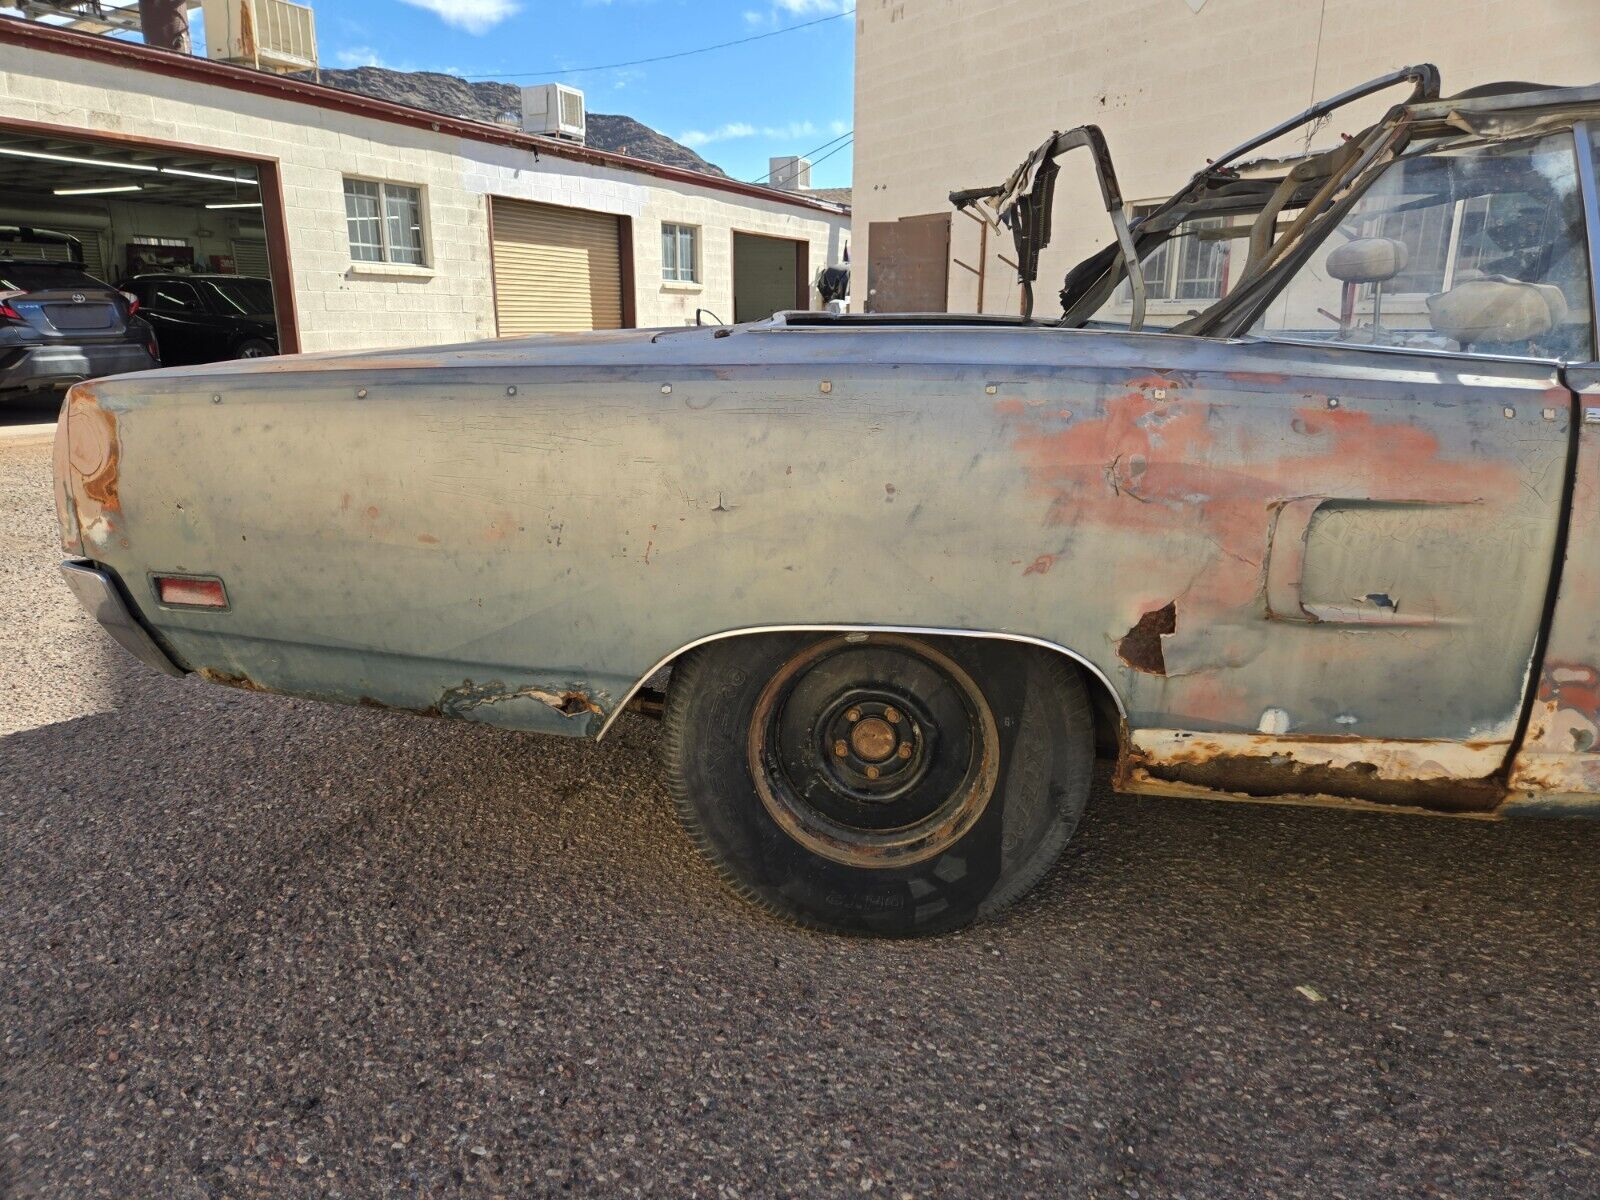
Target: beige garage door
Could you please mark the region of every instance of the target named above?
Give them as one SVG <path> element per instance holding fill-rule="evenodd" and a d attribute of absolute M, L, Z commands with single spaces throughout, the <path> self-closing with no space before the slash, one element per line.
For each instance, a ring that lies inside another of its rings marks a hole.
<path fill-rule="evenodd" d="M 502 336 L 622 327 L 622 286 L 618 218 L 612 215 L 491 197 L 495 291 L 498 332 Z"/>

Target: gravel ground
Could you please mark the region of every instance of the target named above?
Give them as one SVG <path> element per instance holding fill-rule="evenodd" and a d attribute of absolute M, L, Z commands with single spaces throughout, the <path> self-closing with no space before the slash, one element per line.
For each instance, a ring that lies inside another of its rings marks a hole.
<path fill-rule="evenodd" d="M 1058 871 L 999 923 L 923 944 L 887 944 L 810 935 L 777 924 L 725 895 L 676 829 L 656 769 L 657 726 L 632 717 L 604 748 L 510 735 L 465 725 L 253 696 L 141 672 L 90 627 L 55 578 L 46 446 L 0 447 L 0 1197 L 793 1196 L 1574 1197 L 1600 1194 L 1599 826 L 1485 823 L 1115 797 L 1102 787 Z"/>

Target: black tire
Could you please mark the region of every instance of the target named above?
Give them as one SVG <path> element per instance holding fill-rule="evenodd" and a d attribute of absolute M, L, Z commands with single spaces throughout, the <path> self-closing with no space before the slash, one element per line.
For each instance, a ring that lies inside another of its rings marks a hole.
<path fill-rule="evenodd" d="M 999 640 L 863 635 L 772 634 L 730 639 L 696 649 L 674 666 L 665 713 L 665 755 L 676 809 L 691 839 L 738 893 L 800 925 L 844 933 L 902 937 L 945 933 L 1002 910 L 1042 878 L 1076 827 L 1088 797 L 1094 753 L 1091 707 L 1078 671 L 1054 653 Z"/>
<path fill-rule="evenodd" d="M 258 338 L 249 338 L 242 341 L 236 346 L 234 355 L 235 359 L 250 359 L 276 356 L 278 352 L 276 348 L 266 340 Z"/>

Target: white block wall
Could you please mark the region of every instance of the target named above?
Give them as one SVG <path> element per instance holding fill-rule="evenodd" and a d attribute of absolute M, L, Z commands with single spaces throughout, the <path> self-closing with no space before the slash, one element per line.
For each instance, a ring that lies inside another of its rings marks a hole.
<path fill-rule="evenodd" d="M 58 126 L 65 134 L 102 132 L 190 144 L 222 153 L 279 161 L 301 346 L 306 351 L 453 342 L 494 336 L 487 197 L 497 195 L 626 215 L 632 218 L 637 323 L 642 326 L 691 324 L 697 306 L 732 320 L 732 235 L 735 230 L 808 241 L 811 270 L 840 261 L 849 238 L 849 217 L 553 157 L 279 99 L 12 45 L 0 45 L 0 125 L 11 119 Z M 342 178 L 349 173 L 423 188 L 430 265 L 426 269 L 351 263 L 345 219 Z M 693 287 L 661 282 L 659 225 L 667 220 L 701 227 L 703 284 Z"/>

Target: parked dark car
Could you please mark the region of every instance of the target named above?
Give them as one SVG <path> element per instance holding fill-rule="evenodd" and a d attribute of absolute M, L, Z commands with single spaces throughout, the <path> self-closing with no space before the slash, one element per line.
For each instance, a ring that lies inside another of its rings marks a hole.
<path fill-rule="evenodd" d="M 0 403 L 59 390 L 86 379 L 148 369 L 161 365 L 151 327 L 137 315 L 138 303 L 130 296 L 90 275 L 77 263 L 31 261 L 8 257 L 0 246 Z"/>
<path fill-rule="evenodd" d="M 137 275 L 127 284 L 141 304 L 141 312 L 155 329 L 164 365 L 200 364 L 224 360 L 275 356 L 279 351 L 271 284 L 267 278 L 233 275 L 183 275 Z"/>

